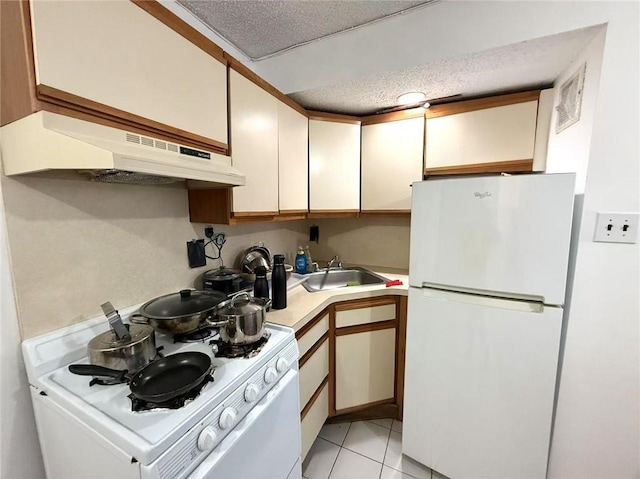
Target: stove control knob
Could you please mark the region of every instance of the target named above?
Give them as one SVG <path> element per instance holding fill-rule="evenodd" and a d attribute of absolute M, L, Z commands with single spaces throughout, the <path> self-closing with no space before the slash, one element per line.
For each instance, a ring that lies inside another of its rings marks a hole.
<path fill-rule="evenodd" d="M 265 372 L 264 379 L 267 384 L 271 384 L 275 382 L 277 379 L 278 374 L 275 368 L 269 366 Z"/>
<path fill-rule="evenodd" d="M 219 425 L 221 429 L 228 429 L 234 426 L 236 419 L 237 414 L 235 408 L 229 407 L 222 411 L 219 421 Z"/>
<path fill-rule="evenodd" d="M 279 357 L 276 363 L 276 368 L 279 373 L 283 373 L 284 372 L 289 368 L 289 364 L 286 358 L 283 357 Z"/>
<path fill-rule="evenodd" d="M 197 445 L 199 450 L 203 451 L 207 451 L 212 450 L 216 442 L 216 435 L 215 430 L 210 426 L 206 426 L 200 434 L 198 438 Z"/>
<path fill-rule="evenodd" d="M 253 384 L 249 384 L 246 388 L 244 392 L 244 397 L 246 402 L 250 403 L 256 401 L 259 395 L 260 391 L 260 390 L 257 385 Z"/>

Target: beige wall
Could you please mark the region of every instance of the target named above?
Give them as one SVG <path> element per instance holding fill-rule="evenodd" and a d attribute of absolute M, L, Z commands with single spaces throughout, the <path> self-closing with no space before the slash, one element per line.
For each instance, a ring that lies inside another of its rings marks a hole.
<path fill-rule="evenodd" d="M 346 263 L 395 268 L 409 269 L 410 218 L 363 217 L 354 219 L 349 218 L 341 219 L 321 219 L 309 224 L 317 224 L 320 229 L 320 240 L 318 244 L 308 242 L 313 259 L 325 261 L 337 254 Z"/>
<path fill-rule="evenodd" d="M 192 269 L 188 267 L 185 242 L 197 236 L 203 237 L 203 226 L 189 223 L 186 190 L 181 186 L 147 186 L 99 184 L 80 179 L 75 173 L 63 174 L 59 173 L 25 177 L 1 177 L 20 325 L 23 340 L 101 314 L 99 305 L 108 300 L 117 308 L 123 308 L 181 288 L 198 286 L 202 272 L 218 266 L 218 261 L 209 261 L 207 267 Z M 283 252 L 293 257 L 296 246 L 307 236 L 305 222 L 293 222 L 259 225 L 233 226 L 216 226 L 214 230 L 227 233 L 228 239 L 222 255 L 230 264 L 239 252 L 261 239 L 275 252 Z"/>

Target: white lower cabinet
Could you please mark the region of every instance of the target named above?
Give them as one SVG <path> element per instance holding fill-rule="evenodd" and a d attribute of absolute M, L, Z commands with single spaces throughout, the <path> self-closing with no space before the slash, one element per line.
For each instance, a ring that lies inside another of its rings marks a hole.
<path fill-rule="evenodd" d="M 329 405 L 329 385 L 325 385 L 320 394 L 301 422 L 302 436 L 302 459 L 304 460 L 308 452 L 319 433 L 324 423 L 328 417 Z"/>
<path fill-rule="evenodd" d="M 394 399 L 396 340 L 396 328 L 341 335 L 336 338 L 336 411 L 364 405 L 383 400 Z"/>
<path fill-rule="evenodd" d="M 323 344 L 304 364 L 300 369 L 299 373 L 300 389 L 300 403 L 302 408 L 307 404 L 312 397 L 314 393 L 329 373 L 329 344 L 326 339 Z"/>

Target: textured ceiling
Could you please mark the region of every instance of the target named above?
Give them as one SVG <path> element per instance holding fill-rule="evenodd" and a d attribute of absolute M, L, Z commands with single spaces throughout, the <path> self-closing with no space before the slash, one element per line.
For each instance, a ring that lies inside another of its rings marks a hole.
<path fill-rule="evenodd" d="M 397 105 L 396 98 L 404 92 L 420 91 L 426 93 L 428 99 L 446 97 L 460 94 L 463 98 L 551 85 L 561 72 L 565 70 L 601 28 L 597 26 L 573 31 L 484 51 L 471 55 L 414 67 L 406 70 L 388 72 L 382 75 L 369 76 L 345 83 L 293 93 L 289 96 L 307 109 L 358 115 L 371 114 Z"/>
<path fill-rule="evenodd" d="M 185 7 L 212 29 L 254 60 L 282 51 L 295 46 L 380 19 L 422 4 L 429 3 L 434 0 L 241 0 L 177 0 Z"/>

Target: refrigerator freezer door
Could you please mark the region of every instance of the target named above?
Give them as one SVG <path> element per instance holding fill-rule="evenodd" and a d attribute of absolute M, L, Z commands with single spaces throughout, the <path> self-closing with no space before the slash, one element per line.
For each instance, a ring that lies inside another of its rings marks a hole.
<path fill-rule="evenodd" d="M 491 307 L 484 302 L 475 304 L 467 298 L 461 302 L 455 301 L 453 292 L 444 295 L 410 287 L 409 292 L 402 450 L 404 454 L 453 479 L 544 478 L 546 473 L 562 317 L 562 308 L 545 307 L 542 312 L 527 311 L 528 307 L 513 307 L 501 299 Z"/>
<path fill-rule="evenodd" d="M 491 292 L 504 295 L 536 297 L 548 304 L 561 305 L 564 300 L 572 217 L 575 174 L 554 174 L 431 180 L 413 184 L 413 197 L 411 226 L 410 285 L 418 287 L 428 284 Z"/>

